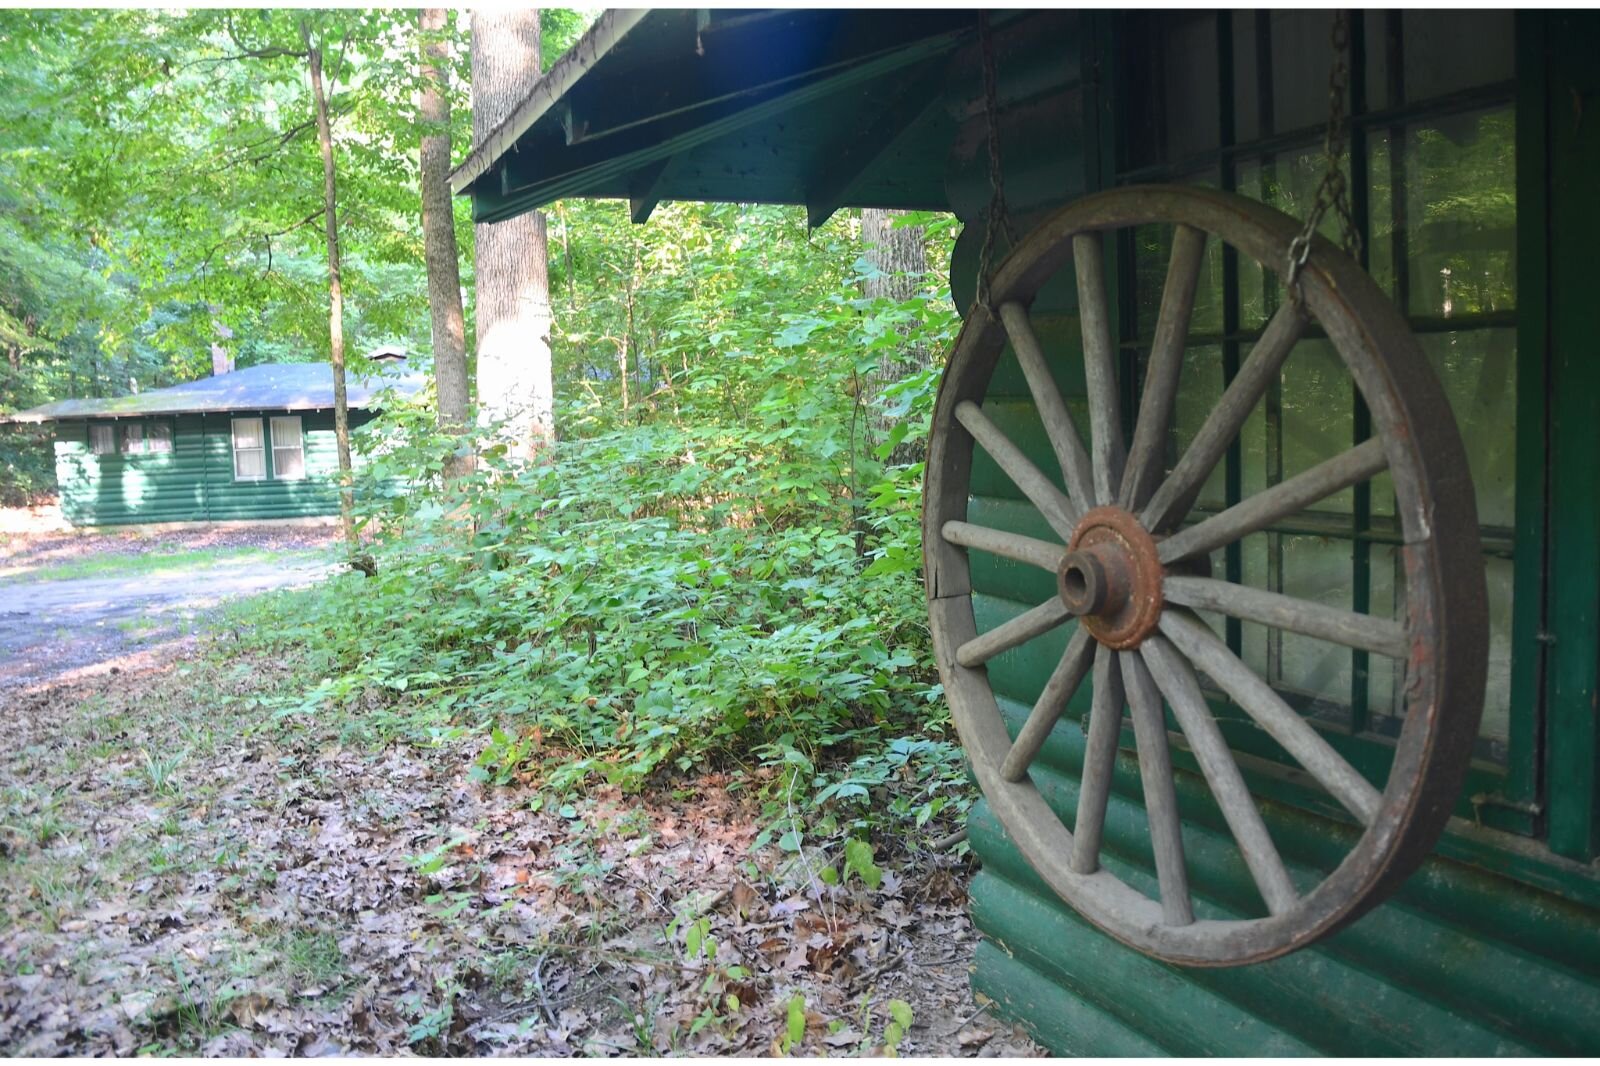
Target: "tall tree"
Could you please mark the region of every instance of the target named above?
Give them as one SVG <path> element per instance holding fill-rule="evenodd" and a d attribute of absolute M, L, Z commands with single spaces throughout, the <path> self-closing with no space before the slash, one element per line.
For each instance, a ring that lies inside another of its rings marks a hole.
<path fill-rule="evenodd" d="M 529 457 L 554 437 L 554 401 L 550 338 L 552 318 L 549 296 L 546 224 L 543 212 L 528 212 L 509 220 L 475 227 L 477 373 L 480 413 L 487 421 L 504 421 L 514 452 Z M 471 40 L 472 120 L 474 145 L 482 144 L 529 94 L 541 75 L 540 19 L 538 9 L 478 9 L 472 13 Z"/>
<path fill-rule="evenodd" d="M 321 40 L 314 40 L 308 21 L 302 18 L 299 27 L 307 58 L 323 167 L 323 210 L 330 305 L 329 320 L 330 356 L 334 390 L 335 432 L 340 483 L 340 508 L 342 529 L 349 548 L 353 554 L 358 546 L 353 514 L 354 500 L 346 385 L 343 304 L 337 211 L 336 167 L 328 105 L 323 79 L 323 49 Z"/>
<path fill-rule="evenodd" d="M 872 268 L 863 286 L 865 296 L 903 301 L 915 296 L 922 283 L 922 277 L 927 268 L 924 231 L 919 225 L 894 226 L 894 220 L 905 212 L 864 207 L 861 216 L 862 238 L 867 262 Z M 909 343 L 898 350 L 883 349 L 878 366 L 867 384 L 866 396 L 873 401 L 881 400 L 884 389 L 909 373 L 927 369 L 933 356 L 925 348 Z M 869 404 L 874 432 L 880 435 L 892 428 L 880 402 Z M 919 457 L 911 451 L 897 450 L 891 462 L 915 461 Z"/>
<path fill-rule="evenodd" d="M 459 262 L 448 177 L 451 159 L 450 102 L 447 77 L 449 53 L 445 37 L 446 9 L 422 9 L 418 20 L 421 32 L 420 157 L 422 216 L 436 384 L 438 426 L 456 435 L 466 428 L 469 399 Z M 452 458 L 446 465 L 447 478 L 463 473 L 471 461 Z"/>

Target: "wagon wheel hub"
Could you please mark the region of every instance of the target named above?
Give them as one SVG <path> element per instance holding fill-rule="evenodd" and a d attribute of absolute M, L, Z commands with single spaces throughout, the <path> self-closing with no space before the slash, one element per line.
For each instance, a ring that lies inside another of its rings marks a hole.
<path fill-rule="evenodd" d="M 1057 590 L 1062 603 L 1103 645 L 1120 650 L 1137 647 L 1159 624 L 1163 603 L 1162 584 L 1163 571 L 1155 541 L 1133 514 L 1118 507 L 1106 506 L 1090 510 L 1078 525 L 1057 570 Z"/>

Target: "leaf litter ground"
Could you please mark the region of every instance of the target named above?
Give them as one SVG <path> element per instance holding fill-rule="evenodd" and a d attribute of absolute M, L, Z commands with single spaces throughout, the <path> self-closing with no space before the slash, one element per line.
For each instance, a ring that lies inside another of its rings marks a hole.
<path fill-rule="evenodd" d="M 990 1020 L 968 990 L 967 969 L 976 938 L 966 915 L 966 860 L 923 850 L 884 856 L 880 886 L 822 884 L 818 872 L 839 857 L 750 850 L 760 827 L 759 806 L 716 775 L 678 781 L 638 796 L 602 789 L 563 804 L 541 804 L 532 782 L 499 787 L 468 774 L 483 738 L 452 739 L 430 747 L 363 741 L 358 722 L 332 715 L 279 721 L 250 698 L 282 669 L 264 661 L 215 666 L 214 652 L 192 636 L 127 658 L 117 671 L 0 695 L 0 724 L 9 740 L 0 789 L 0 1049 L 29 1055 L 170 1052 L 212 1055 L 383 1053 L 556 1055 L 830 1053 L 1012 1056 L 1040 1054 L 1026 1038 Z"/>

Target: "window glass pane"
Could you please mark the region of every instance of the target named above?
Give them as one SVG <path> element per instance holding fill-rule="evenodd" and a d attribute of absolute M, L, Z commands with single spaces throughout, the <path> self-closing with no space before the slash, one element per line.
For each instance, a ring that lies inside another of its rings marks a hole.
<path fill-rule="evenodd" d="M 95 455 L 113 454 L 116 449 L 115 442 L 114 427 L 110 425 L 91 425 L 90 430 L 90 436 L 92 449 Z"/>
<path fill-rule="evenodd" d="M 1352 609 L 1352 542 L 1335 538 L 1277 535 L 1282 573 L 1281 592 L 1290 596 L 1344 610 Z M 1348 705 L 1351 681 L 1352 657 L 1348 649 L 1327 641 L 1278 630 L 1279 660 L 1276 683 L 1321 705 L 1314 710 L 1321 717 L 1341 717 L 1334 709 Z"/>
<path fill-rule="evenodd" d="M 1273 132 L 1289 132 L 1326 124 L 1329 108 L 1328 83 L 1332 57 L 1331 40 L 1333 12 L 1324 10 L 1276 10 L 1271 12 L 1271 53 L 1273 96 Z"/>
<path fill-rule="evenodd" d="M 1474 484 L 1480 525 L 1510 528 L 1515 525 L 1516 330 L 1503 328 L 1424 334 L 1419 339 L 1443 385 L 1465 444 Z"/>
<path fill-rule="evenodd" d="M 147 425 L 147 449 L 153 453 L 170 453 L 172 449 L 172 427 L 170 423 L 155 422 Z"/>
<path fill-rule="evenodd" d="M 1486 580 L 1488 589 L 1490 642 L 1485 691 L 1485 707 L 1480 732 L 1481 736 L 1502 742 L 1509 738 L 1510 704 L 1511 652 L 1512 641 L 1511 616 L 1513 593 L 1513 565 L 1510 559 L 1486 559 Z"/>
<path fill-rule="evenodd" d="M 1397 599 L 1397 589 L 1403 588 L 1400 552 L 1393 545 L 1373 544 L 1370 550 L 1370 568 L 1368 613 L 1375 617 L 1388 618 L 1404 623 L 1403 599 Z M 1402 664 L 1387 656 L 1372 654 L 1368 657 L 1368 698 L 1369 718 L 1376 720 L 1393 716 L 1400 701 L 1399 687 L 1403 672 Z M 1398 720 L 1389 727 L 1379 722 L 1373 727 L 1384 732 L 1398 732 Z"/>
<path fill-rule="evenodd" d="M 1306 218 L 1325 170 L 1325 163 L 1320 144 L 1240 163 L 1237 189 L 1241 194 L 1274 207 L 1298 220 Z M 1276 309 L 1280 300 L 1277 264 L 1269 271 L 1246 256 L 1239 255 L 1240 322 L 1243 329 L 1259 329 Z M 1337 212 L 1328 211 L 1319 225 L 1318 232 L 1336 244 L 1342 243 Z M 1341 159 L 1341 167 L 1348 180 L 1349 160 L 1347 155 Z"/>
<path fill-rule="evenodd" d="M 1447 317 L 1515 308 L 1515 172 L 1513 115 L 1508 108 L 1449 117 L 1406 129 L 1405 168 L 1410 314 Z"/>
<path fill-rule="evenodd" d="M 302 439 L 300 416 L 278 416 L 271 419 L 272 442 L 275 448 L 282 447 L 300 447 Z"/>
<path fill-rule="evenodd" d="M 128 454 L 137 454 L 144 452 L 143 426 L 138 423 L 131 423 L 123 426 L 123 453 Z"/>
<path fill-rule="evenodd" d="M 1354 443 L 1354 387 L 1349 374 L 1332 344 L 1324 340 L 1302 340 L 1289 355 L 1281 370 L 1279 397 L 1281 408 L 1276 433 L 1281 475 L 1272 482 L 1288 479 L 1348 450 Z M 1310 506 L 1312 511 L 1352 514 L 1354 491 L 1347 488 Z M 1268 410 L 1268 436 L 1274 432 Z"/>
<path fill-rule="evenodd" d="M 1277 591 L 1277 584 L 1269 573 L 1269 534 L 1255 532 L 1241 540 L 1241 578 L 1244 585 L 1265 591 Z M 1269 677 L 1269 640 L 1270 632 L 1266 626 L 1255 622 L 1241 622 L 1242 658 L 1258 677 Z M 1216 571 L 1213 576 L 1225 577 L 1226 571 Z"/>
<path fill-rule="evenodd" d="M 1485 568 L 1489 613 L 1489 650 L 1485 689 L 1485 705 L 1480 730 L 1479 756 L 1505 762 L 1511 712 L 1513 564 L 1509 559 L 1485 558 Z M 1399 549 L 1385 545 L 1373 545 L 1372 553 L 1370 613 L 1404 622 L 1406 615 L 1404 573 Z M 1403 700 L 1404 664 L 1374 654 L 1370 658 L 1369 706 L 1375 730 L 1393 735 L 1399 732 L 1398 710 Z"/>
<path fill-rule="evenodd" d="M 1220 125 L 1216 19 L 1212 13 L 1146 12 L 1130 16 L 1130 33 L 1139 40 L 1150 43 L 1151 59 L 1129 75 L 1127 102 L 1129 128 L 1141 131 L 1140 135 L 1128 138 L 1129 165 L 1135 166 L 1179 160 L 1216 147 L 1220 142 Z"/>
<path fill-rule="evenodd" d="M 262 448 L 262 420 L 258 418 L 237 418 L 232 421 L 234 445 L 235 449 L 246 448 Z"/>
<path fill-rule="evenodd" d="M 299 448 L 285 449 L 274 448 L 273 455 L 274 476 L 280 479 L 299 479 L 305 476 L 303 451 Z"/>
<path fill-rule="evenodd" d="M 265 468 L 264 451 L 258 450 L 236 450 L 235 455 L 235 476 L 242 479 L 257 479 L 265 476 Z"/>
<path fill-rule="evenodd" d="M 1242 10 L 1231 11 L 1234 66 L 1234 126 L 1235 143 L 1246 143 L 1260 137 L 1259 63 L 1256 46 L 1259 26 L 1266 16 L 1265 12 Z"/>
<path fill-rule="evenodd" d="M 1514 66 L 1514 23 L 1512 11 L 1461 8 L 1448 10 L 1409 10 L 1402 12 L 1404 87 L 1407 101 L 1419 101 L 1475 86 L 1487 85 L 1512 78 Z"/>
<path fill-rule="evenodd" d="M 1136 317 L 1137 337 L 1147 341 L 1153 336 L 1158 319 L 1169 266 L 1174 226 L 1161 225 L 1137 227 L 1134 232 L 1135 256 Z M 1208 237 L 1196 285 L 1195 300 L 1190 322 L 1190 336 L 1220 335 L 1224 329 L 1222 283 L 1223 276 L 1222 241 Z M 1215 180 L 1207 178 L 1185 180 L 1183 184 L 1215 188 Z"/>
<path fill-rule="evenodd" d="M 1170 448 L 1167 467 L 1169 471 L 1184 453 L 1205 420 L 1220 399 L 1223 389 L 1222 351 L 1218 345 L 1205 345 L 1188 349 L 1185 353 L 1176 397 Z M 1211 471 L 1197 500 L 1197 506 L 1203 510 L 1220 511 L 1226 505 L 1226 458 Z"/>

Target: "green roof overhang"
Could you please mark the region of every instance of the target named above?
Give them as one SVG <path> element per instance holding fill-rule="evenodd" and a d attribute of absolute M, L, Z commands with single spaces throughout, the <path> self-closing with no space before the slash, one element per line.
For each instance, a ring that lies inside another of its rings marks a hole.
<path fill-rule="evenodd" d="M 471 194 L 476 222 L 500 221 L 565 197 L 627 198 L 635 221 L 642 223 L 661 200 L 804 204 L 813 227 L 843 206 L 945 209 L 943 175 L 958 116 L 945 100 L 945 75 L 952 53 L 976 33 L 976 12 L 959 10 L 717 10 L 608 11 L 539 82 L 530 95 L 451 175 L 454 192 Z"/>

